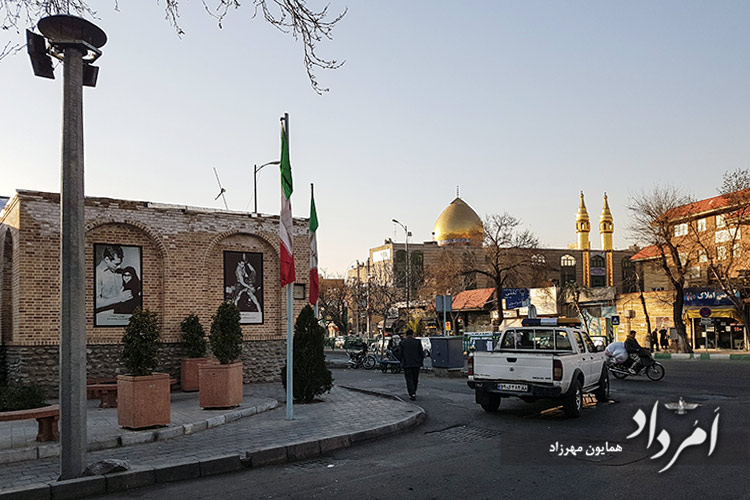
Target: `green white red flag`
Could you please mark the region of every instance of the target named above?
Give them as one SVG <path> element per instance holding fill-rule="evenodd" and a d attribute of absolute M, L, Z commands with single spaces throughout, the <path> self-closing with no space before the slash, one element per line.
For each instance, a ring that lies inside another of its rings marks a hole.
<path fill-rule="evenodd" d="M 319 293 L 318 258 L 316 233 L 318 226 L 318 221 L 315 204 L 313 191 L 311 186 L 311 201 L 309 225 L 310 241 L 310 262 L 309 277 L 310 289 L 309 300 L 312 305 L 317 304 Z"/>
<path fill-rule="evenodd" d="M 281 202 L 280 225 L 279 231 L 280 237 L 280 264 L 281 286 L 283 287 L 296 281 L 292 241 L 293 227 L 291 203 L 290 199 L 293 189 L 290 159 L 289 155 L 288 132 L 286 129 L 286 124 L 284 120 L 281 121 L 281 155 L 280 159 L 281 181 Z"/>

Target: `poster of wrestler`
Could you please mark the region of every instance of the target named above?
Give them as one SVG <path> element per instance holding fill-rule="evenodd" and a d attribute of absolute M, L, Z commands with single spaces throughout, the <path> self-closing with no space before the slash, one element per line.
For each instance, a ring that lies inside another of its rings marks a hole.
<path fill-rule="evenodd" d="M 233 303 L 239 307 L 241 324 L 263 324 L 263 253 L 247 252 L 224 251 L 224 278 L 225 300 Z"/>
<path fill-rule="evenodd" d="M 94 320 L 95 326 L 126 326 L 132 314 L 137 307 L 142 307 L 142 249 L 138 246 L 129 246 L 114 244 L 94 244 L 94 277 L 95 281 L 94 292 Z"/>

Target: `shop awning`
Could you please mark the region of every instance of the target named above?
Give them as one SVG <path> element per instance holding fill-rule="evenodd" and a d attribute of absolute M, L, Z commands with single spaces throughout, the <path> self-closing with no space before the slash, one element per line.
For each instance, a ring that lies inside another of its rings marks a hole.
<path fill-rule="evenodd" d="M 730 318 L 734 319 L 740 323 L 744 324 L 742 318 L 734 308 L 711 308 L 711 318 Z M 701 318 L 699 313 L 700 309 L 695 308 L 693 309 L 688 309 L 684 316 L 687 319 Z"/>

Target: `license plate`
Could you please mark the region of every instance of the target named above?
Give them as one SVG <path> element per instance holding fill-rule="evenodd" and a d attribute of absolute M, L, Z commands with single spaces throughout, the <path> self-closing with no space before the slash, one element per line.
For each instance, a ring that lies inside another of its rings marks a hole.
<path fill-rule="evenodd" d="M 508 391 L 523 392 L 528 392 L 528 386 L 524 384 L 508 384 L 502 383 L 498 385 L 498 390 Z"/>

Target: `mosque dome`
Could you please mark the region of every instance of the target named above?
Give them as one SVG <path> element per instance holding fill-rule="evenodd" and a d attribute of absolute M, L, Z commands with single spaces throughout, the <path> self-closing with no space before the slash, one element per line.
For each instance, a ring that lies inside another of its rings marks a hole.
<path fill-rule="evenodd" d="M 471 207 L 458 197 L 440 214 L 435 224 L 433 231 L 433 239 L 437 242 L 439 246 L 481 246 L 483 241 L 483 225 L 481 219 Z"/>

